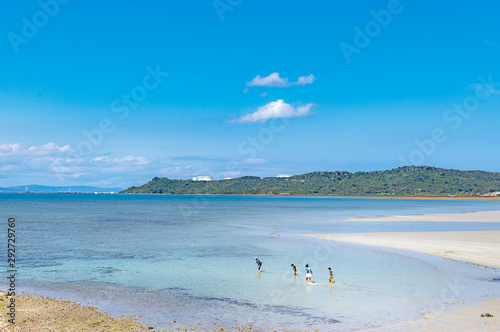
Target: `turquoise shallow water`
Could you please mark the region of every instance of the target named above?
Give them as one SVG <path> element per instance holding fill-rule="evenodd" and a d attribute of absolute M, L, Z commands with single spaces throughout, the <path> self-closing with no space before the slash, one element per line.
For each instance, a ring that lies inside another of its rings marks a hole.
<path fill-rule="evenodd" d="M 348 217 L 457 212 L 485 210 L 500 210 L 500 202 L 329 198 L 325 197 L 205 196 L 89 195 L 50 194 L 41 195 L 0 195 L 0 210 L 5 219 L 15 216 L 18 248 L 18 290 L 90 303 L 113 315 L 141 314 L 144 324 L 165 329 L 184 326 L 214 327 L 213 322 L 225 327 L 253 323 L 257 328 L 294 329 L 346 330 L 414 316 L 422 310 L 439 309 L 452 303 L 486 294 L 500 294 L 500 283 L 493 281 L 500 275 L 497 271 L 422 255 L 348 245 L 300 237 L 294 234 L 317 232 L 413 231 L 448 230 L 499 230 L 500 226 L 489 223 L 428 223 L 422 222 L 376 223 L 342 222 Z M 305 285 L 305 263 L 313 268 L 316 285 Z M 334 286 L 328 284 L 328 267 L 332 267 L 337 282 Z M 256 273 L 254 255 L 263 261 L 262 273 Z M 290 263 L 297 265 L 299 275 L 293 279 Z M 2 279 L 0 287 L 5 288 L 6 284 Z"/>

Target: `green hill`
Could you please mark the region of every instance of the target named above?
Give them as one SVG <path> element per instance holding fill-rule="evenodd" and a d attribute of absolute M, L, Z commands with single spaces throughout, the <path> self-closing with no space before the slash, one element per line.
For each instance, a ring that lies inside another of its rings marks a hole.
<path fill-rule="evenodd" d="M 189 194 L 263 194 L 274 195 L 284 193 L 295 195 L 398 195 L 443 196 L 451 195 L 464 196 L 471 196 L 500 191 L 500 173 L 496 172 L 476 171 L 463 171 L 424 166 L 408 166 L 384 171 L 361 172 L 351 173 L 346 171 L 326 172 L 315 172 L 298 175 L 287 178 L 245 176 L 238 178 L 225 180 L 205 181 L 179 180 L 155 177 L 149 182 L 139 187 L 131 187 L 121 193 Z"/>

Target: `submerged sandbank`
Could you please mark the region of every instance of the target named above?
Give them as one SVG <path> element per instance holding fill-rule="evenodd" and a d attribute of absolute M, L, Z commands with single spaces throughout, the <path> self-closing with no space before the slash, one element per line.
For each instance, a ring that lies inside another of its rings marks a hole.
<path fill-rule="evenodd" d="M 318 233 L 304 234 L 303 236 L 334 241 L 338 242 L 408 251 L 442 257 L 496 268 L 500 268 L 500 230 L 498 231 L 439 231 L 417 232 L 377 232 L 355 233 Z M 500 300 L 497 294 L 483 294 L 483 299 L 479 302 L 462 302 L 445 311 L 424 313 L 414 321 L 403 321 L 370 329 L 368 331 L 477 331 L 481 330 L 500 331 Z M 351 218 L 350 221 L 392 221 L 465 222 L 500 222 L 500 211 L 483 211 L 477 212 L 450 214 L 433 214 L 410 216 L 391 216 L 376 218 Z M 481 313 L 491 313 L 494 317 L 481 317 Z"/>
<path fill-rule="evenodd" d="M 358 233 L 315 233 L 302 235 L 309 237 L 347 243 L 409 251 L 436 256 L 488 266 L 500 269 L 500 231 L 434 231 L 432 232 L 380 232 Z M 492 299 L 482 300 L 478 303 L 461 303 L 447 311 L 426 313 L 414 321 L 398 322 L 394 324 L 386 325 L 370 330 L 377 331 L 477 331 L 479 330 L 500 331 L 500 300 L 493 293 L 484 295 L 493 295 Z M 347 221 L 367 221 L 382 222 L 413 221 L 436 222 L 500 222 L 500 211 L 479 211 L 477 212 L 433 214 L 402 216 L 390 216 L 371 218 L 351 218 Z M 492 313 L 494 318 L 481 317 L 481 313 Z"/>
<path fill-rule="evenodd" d="M 380 217 L 354 218 L 348 218 L 344 220 L 348 221 L 375 222 L 387 222 L 410 221 L 437 222 L 500 222 L 500 211 L 474 211 L 476 212 L 453 213 L 433 214 L 411 215 L 392 215 Z"/>

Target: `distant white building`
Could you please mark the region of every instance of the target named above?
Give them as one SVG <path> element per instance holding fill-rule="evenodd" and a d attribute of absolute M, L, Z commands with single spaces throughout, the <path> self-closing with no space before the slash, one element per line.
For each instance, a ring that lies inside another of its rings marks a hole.
<path fill-rule="evenodd" d="M 211 176 L 196 176 L 198 177 L 193 177 L 192 180 L 195 181 L 212 181 L 213 179 L 213 177 Z"/>
<path fill-rule="evenodd" d="M 289 178 L 295 175 L 289 174 L 279 174 L 275 177 L 280 178 Z"/>
<path fill-rule="evenodd" d="M 496 197 L 500 196 L 500 192 L 491 192 L 493 193 L 489 193 L 481 195 L 481 196 L 486 197 Z"/>

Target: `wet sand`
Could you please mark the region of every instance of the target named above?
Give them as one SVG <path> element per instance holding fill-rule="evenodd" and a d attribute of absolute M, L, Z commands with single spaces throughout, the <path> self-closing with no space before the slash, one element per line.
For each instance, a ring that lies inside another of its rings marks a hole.
<path fill-rule="evenodd" d="M 135 317 L 130 317 L 114 318 L 106 314 L 99 312 L 96 307 L 86 306 L 68 301 L 64 301 L 56 300 L 44 297 L 32 296 L 15 296 L 15 324 L 10 324 L 7 307 L 10 302 L 10 298 L 6 293 L 0 292 L 0 330 L 5 331 L 125 331 L 137 331 L 148 330 L 148 328 L 140 324 Z"/>
<path fill-rule="evenodd" d="M 102 332 L 106 331 L 123 332 L 135 332 L 139 331 L 158 332 L 163 332 L 162 330 L 158 330 L 153 326 L 145 326 L 140 323 L 140 316 L 122 317 L 116 318 L 104 313 L 98 311 L 98 308 L 93 307 L 89 304 L 83 305 L 79 303 L 73 303 L 69 301 L 63 301 L 41 296 L 29 295 L 15 296 L 16 311 L 15 312 L 15 324 L 9 323 L 8 306 L 11 298 L 5 293 L 0 291 L 0 331 L 4 331 L 9 332 L 13 331 L 32 332 L 59 331 L 72 332 L 93 331 Z M 209 330 L 192 327 L 180 327 L 168 331 L 210 331 L 227 332 L 231 331 L 248 332 L 259 332 L 260 330 L 254 329 L 250 326 L 236 327 L 229 329 L 221 328 L 217 322 L 213 322 L 214 328 Z"/>
<path fill-rule="evenodd" d="M 396 332 L 402 331 L 429 332 L 454 332 L 461 331 L 465 332 L 480 331 L 500 331 L 500 300 L 484 300 L 468 306 L 467 303 L 459 304 L 452 308 L 444 312 L 424 313 L 419 318 L 412 321 L 404 321 L 368 329 L 360 331 L 381 332 L 393 331 Z M 481 313 L 490 313 L 494 317 L 481 317 Z"/>

